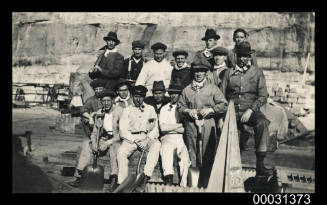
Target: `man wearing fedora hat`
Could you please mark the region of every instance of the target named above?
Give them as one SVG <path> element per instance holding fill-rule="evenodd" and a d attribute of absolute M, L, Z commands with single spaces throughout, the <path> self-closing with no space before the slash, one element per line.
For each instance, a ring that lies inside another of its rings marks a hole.
<path fill-rule="evenodd" d="M 233 40 L 235 43 L 235 47 L 231 50 L 229 51 L 228 56 L 226 61 L 228 67 L 235 67 L 237 59 L 236 52 L 235 52 L 239 45 L 246 40 L 249 35 L 244 29 L 240 28 L 237 28 L 233 33 Z M 251 54 L 251 64 L 255 66 L 256 67 L 258 67 L 257 63 L 257 59 L 255 53 L 255 52 Z"/>
<path fill-rule="evenodd" d="M 150 105 L 153 106 L 157 114 L 159 114 L 161 108 L 165 105 L 170 102 L 170 101 L 169 97 L 165 96 L 166 90 L 165 86 L 163 81 L 154 81 L 153 83 L 152 92 L 153 96 L 149 96 L 144 99 L 144 101 L 145 103 Z"/>
<path fill-rule="evenodd" d="M 216 133 L 217 129 L 216 124 L 217 118 L 224 114 L 227 110 L 227 102 L 224 96 L 218 87 L 206 80 L 206 75 L 209 69 L 210 69 L 208 65 L 200 64 L 193 64 L 191 66 L 191 71 L 193 74 L 193 79 L 192 83 L 184 88 L 178 102 L 177 106 L 178 112 L 184 116 L 185 142 L 189 152 L 192 167 L 198 167 L 200 166 L 199 162 L 202 161 L 201 174 L 199 181 L 201 187 L 206 187 L 208 182 L 216 151 L 218 146 L 219 138 Z M 196 121 L 204 119 L 203 128 L 203 133 L 202 159 L 201 161 L 199 151 L 197 148 L 198 141 Z"/>
<path fill-rule="evenodd" d="M 119 113 L 117 113 L 113 102 L 115 95 L 114 91 L 105 90 L 99 93 L 99 97 L 101 100 L 102 107 L 95 113 L 92 116 L 94 119 L 96 114 L 104 113 L 104 117 L 95 119 L 93 120 L 101 120 L 102 126 L 99 136 L 99 147 L 96 151 L 96 145 L 95 141 L 98 127 L 95 124 L 90 139 L 83 142 L 82 148 L 80 154 L 77 165 L 75 174 L 76 180 L 69 183 L 72 186 L 77 187 L 80 185 L 82 172 L 85 166 L 89 164 L 92 158 L 92 153 L 98 153 L 101 157 L 109 154 L 111 170 L 109 180 L 111 182 L 109 186 L 109 191 L 112 192 L 117 186 L 117 176 L 118 172 L 117 155 L 117 151 L 120 145 L 120 139 L 118 129 L 118 124 L 116 118 L 119 117 Z"/>
<path fill-rule="evenodd" d="M 144 103 L 144 99 L 146 95 L 147 88 L 141 85 L 133 87 L 132 91 L 133 99 L 133 103 L 124 109 L 121 117 L 119 123 L 120 136 L 123 140 L 117 154 L 118 158 L 118 165 L 119 169 L 118 176 L 118 184 L 122 183 L 128 175 L 128 170 L 129 156 L 133 154 L 137 150 L 144 150 L 148 151 L 146 162 L 144 169 L 144 173 L 146 176 L 143 181 L 140 190 L 144 189 L 147 182 L 151 177 L 154 169 L 158 161 L 161 144 L 158 139 L 159 135 L 158 124 L 158 118 L 156 113 L 153 107 L 149 105 Z"/>
<path fill-rule="evenodd" d="M 192 78 L 190 72 L 190 67 L 187 63 L 186 60 L 188 56 L 188 54 L 186 51 L 182 50 L 176 50 L 178 51 L 174 51 L 173 54 L 172 54 L 175 59 L 175 63 L 176 62 L 172 71 L 170 84 L 181 84 L 183 87 L 184 89 L 192 80 Z"/>
<path fill-rule="evenodd" d="M 145 60 L 142 55 L 143 54 L 143 50 L 145 46 L 143 42 L 139 40 L 132 42 L 132 49 L 133 53 L 130 57 L 125 59 L 124 62 L 123 69 L 124 67 L 124 78 L 130 80 L 131 80 L 135 83 L 143 67 L 143 65 L 145 62 Z"/>
<path fill-rule="evenodd" d="M 215 62 L 213 69 L 210 73 L 209 71 L 207 77 L 208 82 L 215 84 L 216 86 L 220 88 L 221 86 L 221 84 L 224 74 L 228 68 L 226 65 L 226 61 L 228 53 L 228 50 L 222 47 L 217 47 L 211 51 Z"/>
<path fill-rule="evenodd" d="M 150 60 L 146 63 L 144 65 L 136 81 L 135 85 L 141 85 L 145 86 L 148 90 L 147 96 L 151 95 L 150 89 L 152 88 L 154 80 L 155 81 L 163 81 L 165 85 L 165 87 L 168 87 L 171 79 L 172 66 L 171 65 L 165 58 L 165 54 L 167 47 L 165 44 L 159 42 L 152 45 L 151 48 L 153 50 L 154 54 L 154 59 Z"/>
<path fill-rule="evenodd" d="M 217 42 L 220 38 L 220 37 L 216 32 L 214 29 L 207 29 L 205 33 L 205 35 L 202 39 L 206 44 L 206 48 L 203 50 L 198 51 L 196 52 L 194 57 L 193 62 L 197 64 L 204 64 L 210 67 L 209 71 L 210 70 L 212 70 L 212 68 L 214 65 L 214 60 L 211 51 L 217 46 Z"/>
<path fill-rule="evenodd" d="M 238 126 L 240 130 L 244 129 L 244 124 L 254 128 L 255 145 L 257 161 L 256 166 L 257 176 L 268 176 L 272 174 L 272 169 L 267 169 L 264 165 L 264 160 L 267 150 L 267 141 L 269 134 L 268 127 L 270 122 L 260 110 L 260 107 L 266 104 L 268 95 L 265 78 L 262 70 L 250 64 L 251 58 L 251 54 L 255 52 L 247 41 L 241 42 L 236 50 L 237 58 L 237 63 L 235 67 L 226 71 L 222 85 L 222 90 L 227 100 L 233 100 L 234 102 Z M 241 138 L 239 142 L 243 142 Z"/>
<path fill-rule="evenodd" d="M 99 50 L 103 50 L 103 52 L 98 58 L 94 67 L 93 71 L 89 73 L 90 78 L 94 79 L 95 78 L 102 79 L 107 81 L 105 88 L 113 90 L 116 84 L 118 79 L 123 76 L 124 72 L 123 69 L 123 65 L 124 57 L 118 52 L 116 47 L 120 42 L 120 41 L 117 37 L 117 33 L 111 31 L 102 39 L 108 44 Z"/>
<path fill-rule="evenodd" d="M 94 122 L 92 115 L 92 113 L 97 112 L 102 106 L 99 96 L 99 95 L 104 89 L 106 83 L 104 80 L 96 79 L 91 82 L 90 85 L 93 89 L 95 93 L 94 96 L 89 97 L 85 102 L 81 109 L 80 108 L 82 126 L 87 136 L 90 137 L 93 128 Z"/>
<path fill-rule="evenodd" d="M 187 179 L 188 169 L 190 165 L 190 161 L 188 151 L 184 142 L 183 137 L 184 129 L 181 118 L 180 114 L 176 110 L 178 100 L 183 88 L 183 86 L 179 84 L 171 84 L 167 90 L 169 94 L 171 99 L 170 103 L 163 106 L 160 112 L 159 117 L 159 126 L 161 131 L 163 135 L 160 139 L 161 143 L 161 148 L 160 153 L 162 160 L 162 165 L 164 177 L 165 184 L 171 185 L 173 183 L 174 169 L 173 165 L 174 159 L 174 152 L 176 149 L 177 156 L 179 159 L 179 163 L 180 171 L 181 175 L 180 186 L 185 187 L 187 186 Z"/>

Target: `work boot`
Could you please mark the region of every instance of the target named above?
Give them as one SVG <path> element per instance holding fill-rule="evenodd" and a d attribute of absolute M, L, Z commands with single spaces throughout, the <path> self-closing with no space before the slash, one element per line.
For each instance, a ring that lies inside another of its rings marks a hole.
<path fill-rule="evenodd" d="M 118 176 L 116 175 L 110 175 L 109 180 L 110 182 L 108 190 L 109 192 L 113 192 L 118 186 L 117 180 L 118 182 Z"/>
<path fill-rule="evenodd" d="M 81 177 L 76 177 L 75 181 L 69 182 L 68 183 L 70 186 L 75 187 L 79 187 L 81 182 Z"/>
<path fill-rule="evenodd" d="M 269 176 L 273 175 L 273 169 L 269 168 L 266 168 L 264 165 L 264 159 L 266 156 L 266 152 L 256 152 L 256 160 L 257 158 L 256 165 L 256 175 L 259 176 Z"/>
<path fill-rule="evenodd" d="M 168 176 L 164 176 L 164 179 L 165 185 L 172 185 L 173 183 L 173 175 L 166 175 Z"/>
<path fill-rule="evenodd" d="M 145 176 L 142 182 L 141 183 L 135 190 L 136 193 L 143 193 L 145 190 L 146 185 L 150 179 L 152 177 L 150 177 L 146 175 Z"/>

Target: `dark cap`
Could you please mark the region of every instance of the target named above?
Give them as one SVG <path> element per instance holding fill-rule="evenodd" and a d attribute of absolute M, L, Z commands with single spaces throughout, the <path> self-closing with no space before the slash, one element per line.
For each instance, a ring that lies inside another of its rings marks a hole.
<path fill-rule="evenodd" d="M 167 90 L 169 94 L 179 94 L 181 93 L 183 89 L 182 85 L 178 84 L 170 84 L 168 89 Z"/>
<path fill-rule="evenodd" d="M 106 81 L 104 80 L 98 79 L 93 80 L 90 84 L 90 86 L 94 89 L 97 87 L 103 87 L 104 88 L 106 84 Z"/>
<path fill-rule="evenodd" d="M 233 37 L 235 37 L 236 33 L 240 32 L 244 33 L 245 37 L 249 36 L 249 35 L 244 29 L 240 28 L 239 28 L 235 30 L 233 34 Z"/>
<path fill-rule="evenodd" d="M 159 42 L 154 44 L 151 46 L 152 51 L 153 50 L 156 50 L 161 49 L 166 50 L 167 48 L 168 47 L 164 44 Z"/>
<path fill-rule="evenodd" d="M 166 91 L 165 86 L 163 81 L 155 81 L 154 80 L 153 85 L 152 91 Z"/>
<path fill-rule="evenodd" d="M 213 56 L 220 55 L 228 55 L 228 50 L 223 47 L 218 47 L 214 48 L 211 52 L 213 55 Z"/>
<path fill-rule="evenodd" d="M 192 63 L 191 66 L 191 70 L 194 72 L 198 70 L 207 71 L 211 68 L 207 65 L 199 63 Z"/>
<path fill-rule="evenodd" d="M 235 49 L 235 52 L 240 55 L 249 55 L 255 52 L 255 50 L 251 49 L 251 46 L 249 42 L 245 41 L 244 41 L 242 42 L 241 42 L 239 46 Z"/>
<path fill-rule="evenodd" d="M 133 87 L 132 92 L 133 96 L 137 95 L 146 96 L 146 94 L 148 90 L 147 88 L 141 85 L 140 85 Z"/>
<path fill-rule="evenodd" d="M 114 88 L 115 91 L 117 91 L 121 86 L 126 85 L 129 87 L 131 84 L 131 82 L 126 80 L 127 79 L 119 78 L 115 87 Z"/>
<path fill-rule="evenodd" d="M 99 93 L 98 97 L 100 98 L 109 97 L 114 98 L 116 96 L 115 92 L 111 91 L 113 90 L 107 89 Z"/>
<path fill-rule="evenodd" d="M 116 43 L 117 44 L 121 43 L 120 42 L 120 41 L 117 37 L 117 33 L 115 32 L 110 31 L 107 35 L 108 36 L 103 37 L 104 41 L 110 40 L 114 40 Z"/>
<path fill-rule="evenodd" d="M 211 38 L 213 38 L 217 40 L 221 38 L 220 37 L 216 32 L 214 29 L 207 29 L 205 33 L 205 36 L 201 39 L 205 41 Z"/>
<path fill-rule="evenodd" d="M 143 42 L 139 40 L 135 41 L 133 41 L 132 44 L 132 49 L 137 48 L 145 49 L 144 48 L 145 46 Z"/>
<path fill-rule="evenodd" d="M 188 55 L 188 52 L 187 52 L 183 50 L 176 50 L 178 51 L 174 51 L 172 55 L 175 57 L 179 55 L 184 55 L 186 59 Z"/>

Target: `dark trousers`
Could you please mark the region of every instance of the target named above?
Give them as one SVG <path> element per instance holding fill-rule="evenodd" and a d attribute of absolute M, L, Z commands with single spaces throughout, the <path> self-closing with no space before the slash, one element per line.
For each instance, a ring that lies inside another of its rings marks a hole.
<path fill-rule="evenodd" d="M 270 123 L 270 122 L 261 111 L 256 111 L 251 114 L 251 115 L 248 121 L 249 122 L 243 123 L 251 127 L 253 127 L 255 140 L 255 146 L 256 152 L 266 152 L 267 150 L 267 141 L 269 136 L 269 132 L 268 127 Z M 235 115 L 237 116 L 237 121 L 238 127 L 241 133 L 245 133 L 247 132 L 244 127 L 240 120 L 244 112 L 239 112 Z"/>

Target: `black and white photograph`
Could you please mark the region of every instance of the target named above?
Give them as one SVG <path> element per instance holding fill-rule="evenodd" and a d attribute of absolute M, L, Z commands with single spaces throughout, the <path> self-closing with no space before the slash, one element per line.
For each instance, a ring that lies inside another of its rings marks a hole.
<path fill-rule="evenodd" d="M 12 12 L 12 86 L 12 193 L 101 193 L 105 194 L 122 193 L 237 193 L 315 193 L 315 12 Z M 254 197 L 254 203 L 263 199 Z"/>

